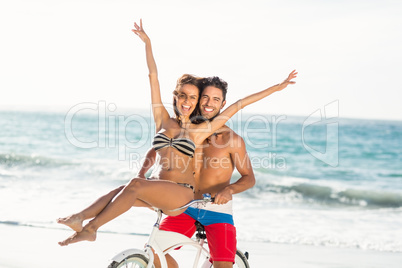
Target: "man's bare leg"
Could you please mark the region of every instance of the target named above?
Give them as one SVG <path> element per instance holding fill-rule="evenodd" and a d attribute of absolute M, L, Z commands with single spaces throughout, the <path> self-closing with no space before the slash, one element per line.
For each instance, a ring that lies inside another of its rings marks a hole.
<path fill-rule="evenodd" d="M 168 268 L 179 268 L 178 264 L 175 260 L 170 254 L 166 254 L 165 256 L 168 266 Z M 155 268 L 161 268 L 161 265 L 160 260 L 157 254 L 154 253 L 154 264 Z"/>
<path fill-rule="evenodd" d="M 99 214 L 113 199 L 125 186 L 121 186 L 104 195 L 98 199 L 93 203 L 89 206 L 80 212 L 71 215 L 67 217 L 57 219 L 57 223 L 63 224 L 69 227 L 73 230 L 77 232 L 81 232 L 83 228 L 83 221 L 89 219 L 93 218 Z"/>
<path fill-rule="evenodd" d="M 231 262 L 230 262 L 214 261 L 213 263 L 213 267 L 216 268 L 231 268 L 233 267 L 233 263 Z"/>

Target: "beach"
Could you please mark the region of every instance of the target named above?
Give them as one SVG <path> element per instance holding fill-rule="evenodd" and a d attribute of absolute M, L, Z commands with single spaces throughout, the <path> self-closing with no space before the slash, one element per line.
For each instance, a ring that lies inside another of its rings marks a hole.
<path fill-rule="evenodd" d="M 154 89 L 150 91 L 149 74 L 149 50 L 144 51 L 144 43 L 132 31 L 134 22 L 141 24 L 152 41 L 153 52 L 158 68 L 158 96 L 172 118 L 181 110 L 173 91 L 178 77 L 185 73 L 203 77 L 218 77 L 228 82 L 228 93 L 214 99 L 213 109 L 242 108 L 224 123 L 243 139 L 250 161 L 228 148 L 226 157 L 203 155 L 204 167 L 210 164 L 219 169 L 234 163 L 234 169 L 230 182 L 241 186 L 245 169 L 240 164 L 252 165 L 255 186 L 233 195 L 233 217 L 239 250 L 249 253 L 250 267 L 375 268 L 402 267 L 402 113 L 398 113 L 402 91 L 390 85 L 399 74 L 402 40 L 400 32 L 402 1 L 156 1 L 3 1 L 0 11 L 2 26 L 0 100 L 0 268 L 38 267 L 107 267 L 113 255 L 129 248 L 142 249 L 155 221 L 155 212 L 145 208 L 134 208 L 101 227 L 96 242 L 84 242 L 63 247 L 57 244 L 74 233 L 66 227 L 56 223 L 55 219 L 80 212 L 100 197 L 127 183 L 137 176 L 159 129 L 169 137 L 171 126 L 160 128 Z M 174 170 L 177 163 L 186 174 L 199 157 L 188 158 L 172 151 L 174 158 L 157 159 L 159 164 L 151 168 L 144 177 L 159 177 L 163 169 Z M 254 94 L 283 81 L 292 70 L 298 71 L 296 83 L 250 105 L 244 99 L 257 100 Z M 192 267 L 192 250 L 185 247 L 172 253 L 182 268 Z M 181 134 L 170 138 L 192 138 L 193 125 L 184 124 Z M 199 104 L 195 105 L 194 94 L 190 107 L 205 109 L 205 92 L 198 92 Z M 178 176 L 173 179 L 177 182 L 191 182 L 192 178 Z M 223 146 L 235 147 L 243 142 L 232 142 Z"/>
<path fill-rule="evenodd" d="M 110 259 L 115 254 L 122 250 L 129 248 L 142 248 L 148 236 L 105 233 L 99 233 L 96 242 L 84 242 L 62 247 L 56 243 L 72 233 L 70 230 L 7 225 L 3 224 L 0 227 L 0 268 L 18 268 L 26 267 L 39 268 L 56 267 L 60 268 L 81 267 L 107 267 Z M 402 262 L 402 253 L 383 252 L 348 248 L 343 248 L 280 244 L 238 241 L 238 246 L 241 250 L 249 252 L 250 256 L 249 262 L 251 267 L 290 267 L 308 268 L 329 267 L 348 267 L 371 268 L 391 267 L 399 268 Z M 191 267 L 190 249 L 184 248 L 173 253 L 182 268 Z"/>
<path fill-rule="evenodd" d="M 250 267 L 401 267 L 402 259 L 402 174 L 400 166 L 402 159 L 402 147 L 400 142 L 402 122 L 339 119 L 337 129 L 327 128 L 325 123 L 308 126 L 303 133 L 304 119 L 292 116 L 275 125 L 276 131 L 271 131 L 274 126 L 272 117 L 265 115 L 264 119 L 271 127 L 264 132 L 247 131 L 248 126 L 262 130 L 267 126 L 251 116 L 236 119 L 232 124 L 240 127 L 239 135 L 245 137 L 256 180 L 254 187 L 233 197 L 233 209 L 239 250 L 250 252 Z M 0 213 L 0 267 L 107 267 L 109 259 L 122 250 L 129 248 L 143 248 L 156 216 L 153 211 L 143 208 L 136 208 L 101 227 L 96 243 L 85 242 L 61 248 L 57 243 L 65 239 L 73 233 L 54 221 L 59 217 L 65 217 L 86 207 L 102 195 L 126 183 L 137 173 L 142 158 L 151 144 L 153 130 L 150 116 L 138 121 L 141 111 L 132 111 L 131 123 L 120 134 L 109 121 L 106 129 L 98 126 L 106 118 L 95 114 L 78 113 L 69 119 L 64 113 L 1 111 L 0 116 Z M 182 268 L 191 267 L 188 248 L 175 252 Z M 232 183 L 240 178 L 239 173 L 233 172 Z M 118 118 L 116 113 L 106 115 L 108 119 Z"/>

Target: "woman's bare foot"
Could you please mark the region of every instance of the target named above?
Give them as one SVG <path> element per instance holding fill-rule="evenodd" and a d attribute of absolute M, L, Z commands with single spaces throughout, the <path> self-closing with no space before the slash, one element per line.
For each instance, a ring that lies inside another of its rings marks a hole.
<path fill-rule="evenodd" d="M 77 232 L 65 240 L 57 243 L 61 246 L 66 246 L 70 244 L 75 243 L 82 241 L 95 241 L 96 239 L 96 230 L 93 230 L 95 231 L 85 228 L 83 228 L 81 232 Z"/>
<path fill-rule="evenodd" d="M 78 233 L 82 231 L 83 229 L 83 219 L 78 215 L 80 214 L 74 214 L 67 217 L 57 219 L 57 223 L 66 225 L 67 226 Z"/>

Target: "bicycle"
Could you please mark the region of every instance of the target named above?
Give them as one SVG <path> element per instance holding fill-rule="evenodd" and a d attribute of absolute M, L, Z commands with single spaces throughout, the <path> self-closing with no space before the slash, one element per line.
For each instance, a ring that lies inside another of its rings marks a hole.
<path fill-rule="evenodd" d="M 168 268 L 165 256 L 168 253 L 178 247 L 185 246 L 193 246 L 196 250 L 196 254 L 193 266 L 193 268 L 212 268 L 213 266 L 209 260 L 210 256 L 208 249 L 204 246 L 207 244 L 205 231 L 202 225 L 196 222 L 196 234 L 195 238 L 188 238 L 187 236 L 174 232 L 160 230 L 159 227 L 162 217 L 162 211 L 159 209 L 154 209 L 157 213 L 157 219 L 154 225 L 147 242 L 143 250 L 137 249 L 128 249 L 121 252 L 112 258 L 108 268 L 154 268 L 154 254 L 152 248 L 159 257 L 162 268 Z M 250 268 L 248 261 L 248 252 L 243 253 L 237 248 L 235 259 L 235 263 L 233 267 L 242 268 Z M 183 206 L 174 210 L 180 210 L 188 207 L 192 205 L 201 203 L 205 204 L 212 201 L 211 195 L 207 194 L 203 194 L 203 199 L 194 200 Z M 199 266 L 201 260 L 203 259 L 202 266 Z"/>

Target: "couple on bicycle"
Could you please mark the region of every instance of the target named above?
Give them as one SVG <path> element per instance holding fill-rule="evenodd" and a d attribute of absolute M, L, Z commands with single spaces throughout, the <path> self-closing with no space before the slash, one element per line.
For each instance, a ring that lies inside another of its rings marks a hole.
<path fill-rule="evenodd" d="M 168 217 L 161 223 L 161 229 L 179 232 L 190 237 L 195 230 L 194 221 L 198 220 L 205 225 L 212 259 L 215 267 L 232 267 L 236 250 L 236 234 L 233 222 L 231 203 L 232 195 L 248 189 L 254 185 L 255 180 L 250 161 L 247 155 L 243 139 L 225 125 L 229 118 L 246 106 L 285 88 L 295 82 L 291 81 L 298 74 L 294 71 L 281 83 L 246 97 L 231 105 L 222 112 L 219 110 L 225 106 L 227 83 L 216 77 L 200 78 L 190 75 L 184 75 L 178 79 L 173 98 L 175 117 L 170 116 L 162 103 L 156 65 L 152 52 L 151 41 L 144 31 L 141 21 L 139 27 L 135 22 L 133 31 L 145 43 L 146 57 L 149 73 L 153 114 L 157 133 L 154 138 L 153 147 L 147 154 L 148 159 L 154 164 L 153 172 L 147 180 L 144 176 L 150 165 L 144 166 L 140 171 L 138 177 L 133 179 L 126 185 L 113 190 L 82 211 L 65 218 L 58 219 L 58 223 L 65 224 L 77 232 L 59 244 L 63 246 L 85 240 L 94 241 L 99 227 L 130 209 L 132 206 L 160 208 Z M 198 197 L 203 193 L 211 193 L 215 198 L 214 203 L 202 208 L 191 207 L 186 210 L 172 211 Z M 230 179 L 235 166 L 242 177 L 231 185 Z M 172 258 L 168 258 L 171 268 L 175 263 Z M 87 219 L 93 219 L 84 226 L 83 221 Z M 199 113 L 204 120 L 199 120 Z"/>

